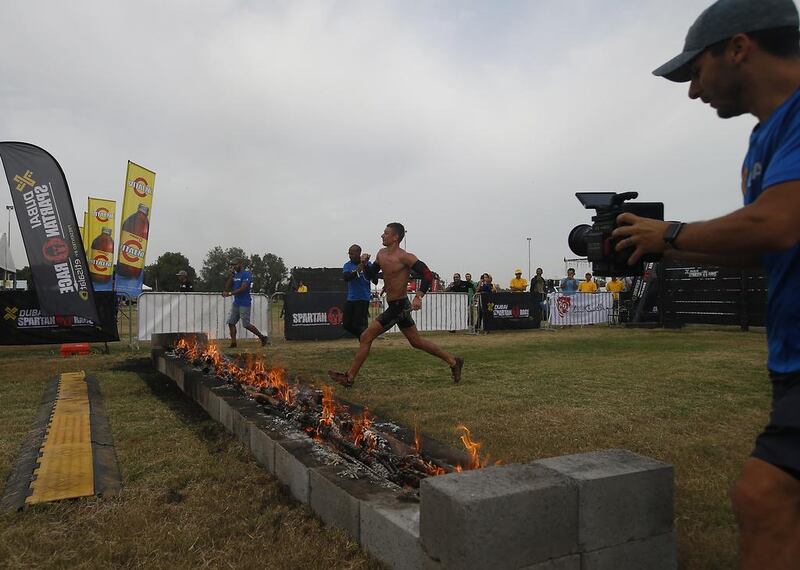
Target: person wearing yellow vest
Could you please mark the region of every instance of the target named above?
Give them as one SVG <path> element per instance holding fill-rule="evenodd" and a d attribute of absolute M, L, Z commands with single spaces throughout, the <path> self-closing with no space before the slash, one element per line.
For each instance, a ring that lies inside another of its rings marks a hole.
<path fill-rule="evenodd" d="M 308 289 L 307 285 L 305 285 L 303 281 L 300 281 L 297 291 L 299 293 L 307 293 Z"/>
<path fill-rule="evenodd" d="M 606 283 L 606 290 L 613 293 L 613 300 L 618 301 L 620 297 L 619 293 L 623 291 L 625 288 L 624 282 L 619 280 L 618 281 L 616 277 L 612 277 L 610 281 Z"/>
<path fill-rule="evenodd" d="M 586 273 L 585 280 L 579 284 L 578 291 L 584 293 L 596 293 L 598 288 L 596 284 L 592 280 L 592 273 Z"/>
<path fill-rule="evenodd" d="M 528 285 L 528 281 L 522 277 L 522 270 L 518 268 L 515 271 L 515 276 L 510 282 L 510 288 L 512 292 L 524 292 Z"/>

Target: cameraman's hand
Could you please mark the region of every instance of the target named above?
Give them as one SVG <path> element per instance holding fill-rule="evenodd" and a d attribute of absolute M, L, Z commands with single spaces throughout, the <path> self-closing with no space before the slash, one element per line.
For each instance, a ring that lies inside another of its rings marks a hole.
<path fill-rule="evenodd" d="M 617 218 L 618 228 L 613 231 L 612 237 L 620 240 L 616 246 L 616 252 L 630 248 L 635 248 L 629 259 L 628 264 L 633 265 L 637 263 L 644 254 L 651 253 L 662 253 L 669 248 L 662 238 L 670 223 L 664 221 L 640 217 L 630 213 L 622 213 Z"/>

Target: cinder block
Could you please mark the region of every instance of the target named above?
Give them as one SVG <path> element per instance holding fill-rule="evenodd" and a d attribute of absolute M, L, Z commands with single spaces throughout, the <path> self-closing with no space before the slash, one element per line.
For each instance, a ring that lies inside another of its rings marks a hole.
<path fill-rule="evenodd" d="M 249 447 L 252 454 L 255 458 L 258 464 L 266 468 L 271 473 L 275 474 L 275 440 L 271 439 L 262 429 L 252 429 L 250 432 L 250 442 Z"/>
<path fill-rule="evenodd" d="M 167 375 L 166 358 L 162 355 L 156 356 L 155 362 L 156 368 L 158 372 Z"/>
<path fill-rule="evenodd" d="M 420 505 L 413 503 L 402 503 L 396 500 L 379 500 L 377 501 L 365 501 L 361 504 L 360 515 L 360 544 L 371 554 L 395 570 L 405 570 L 434 569 L 439 565 L 430 559 L 423 550 L 420 541 Z"/>
<path fill-rule="evenodd" d="M 172 379 L 181 390 L 183 390 L 183 378 L 184 374 L 183 369 L 182 362 L 172 357 L 165 357 L 166 375 Z"/>
<path fill-rule="evenodd" d="M 550 560 L 525 567 L 519 570 L 581 570 L 581 556 L 578 554 L 575 554 Z"/>
<path fill-rule="evenodd" d="M 579 544 L 582 551 L 590 551 L 670 532 L 673 527 L 673 469 L 671 465 L 642 456 L 623 449 L 612 449 L 587 453 L 543 459 L 534 463 L 550 468 L 572 479 L 578 485 L 579 507 Z"/>
<path fill-rule="evenodd" d="M 507 465 L 423 479 L 421 485 L 420 538 L 425 551 L 433 558 L 441 561 L 446 568 L 487 569 L 524 567 L 578 552 L 578 489 L 570 479 L 542 465 Z"/>
<path fill-rule="evenodd" d="M 250 431 L 254 422 L 260 420 L 263 416 L 262 408 L 254 402 L 247 400 L 241 399 L 233 409 L 233 434 L 247 447 L 250 442 Z"/>
<path fill-rule="evenodd" d="M 222 424 L 229 433 L 233 433 L 233 409 L 231 403 L 233 401 L 231 397 L 217 392 L 217 394 L 219 405 L 219 423 Z"/>
<path fill-rule="evenodd" d="M 309 469 L 325 466 L 322 462 L 313 457 L 313 445 L 308 439 L 303 440 L 285 440 L 275 443 L 275 474 L 280 481 L 289 488 L 291 495 L 301 502 L 307 504 L 309 500 Z"/>
<path fill-rule="evenodd" d="M 581 570 L 677 570 L 676 543 L 674 531 L 657 536 L 629 542 L 611 547 L 584 553 L 582 557 L 582 563 Z"/>

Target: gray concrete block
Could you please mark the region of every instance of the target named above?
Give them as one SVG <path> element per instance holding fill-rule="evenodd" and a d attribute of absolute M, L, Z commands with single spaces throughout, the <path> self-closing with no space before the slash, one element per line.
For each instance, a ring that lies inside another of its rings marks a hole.
<path fill-rule="evenodd" d="M 165 374 L 171 378 L 182 391 L 183 389 L 184 368 L 182 362 L 172 357 L 165 357 L 165 365 L 166 367 Z"/>
<path fill-rule="evenodd" d="M 574 554 L 550 560 L 525 567 L 519 570 L 581 570 L 581 556 L 578 554 Z"/>
<path fill-rule="evenodd" d="M 217 393 L 219 406 L 219 423 L 222 424 L 229 433 L 233 433 L 233 409 L 231 405 L 231 398 L 224 395 Z"/>
<path fill-rule="evenodd" d="M 402 503 L 395 500 L 380 500 L 376 501 L 365 501 L 361 504 L 360 517 L 360 543 L 369 553 L 395 570 L 416 570 L 423 568 L 434 570 L 439 564 L 429 558 L 423 550 L 420 540 L 420 505 L 413 503 Z"/>
<path fill-rule="evenodd" d="M 263 430 L 255 428 L 250 431 L 250 442 L 249 447 L 251 452 L 258 464 L 265 468 L 271 473 L 275 474 L 275 440 L 271 439 Z"/>
<path fill-rule="evenodd" d="M 673 529 L 673 469 L 671 465 L 620 449 L 612 449 L 588 453 L 544 459 L 534 462 L 548 467 L 573 479 L 578 484 L 579 504 L 579 543 L 582 551 L 589 551 L 666 533 Z"/>
<path fill-rule="evenodd" d="M 313 457 L 313 444 L 307 440 L 285 440 L 278 442 L 275 446 L 275 474 L 282 483 L 287 486 L 292 496 L 302 503 L 309 503 L 309 469 L 325 466 L 322 462 Z"/>
<path fill-rule="evenodd" d="M 660 535 L 641 540 L 632 541 L 611 547 L 583 553 L 581 570 L 677 570 L 676 543 L 674 531 Z"/>
<path fill-rule="evenodd" d="M 542 465 L 507 465 L 429 478 L 421 482 L 420 539 L 426 553 L 449 568 L 481 569 L 518 568 L 576 553 L 578 546 L 578 489 L 570 479 Z"/>
<path fill-rule="evenodd" d="M 160 355 L 155 358 L 155 366 L 158 372 L 166 375 L 167 373 L 166 358 L 162 355 Z"/>
<path fill-rule="evenodd" d="M 249 446 L 250 440 L 250 431 L 254 423 L 260 420 L 263 416 L 262 407 L 253 401 L 243 399 L 234 407 L 233 422 L 233 433 L 245 446 Z"/>

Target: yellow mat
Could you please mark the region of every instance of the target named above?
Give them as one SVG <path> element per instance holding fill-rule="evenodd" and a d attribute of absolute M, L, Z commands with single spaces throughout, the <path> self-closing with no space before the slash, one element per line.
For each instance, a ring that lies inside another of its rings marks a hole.
<path fill-rule="evenodd" d="M 26 500 L 27 505 L 70 498 L 88 496 L 94 494 L 93 462 L 90 423 L 90 408 L 85 373 L 81 372 L 61 374 L 59 384 L 58 395 L 48 429 L 42 446 L 38 469 L 34 471 L 35 479 L 30 486 L 33 492 Z"/>

